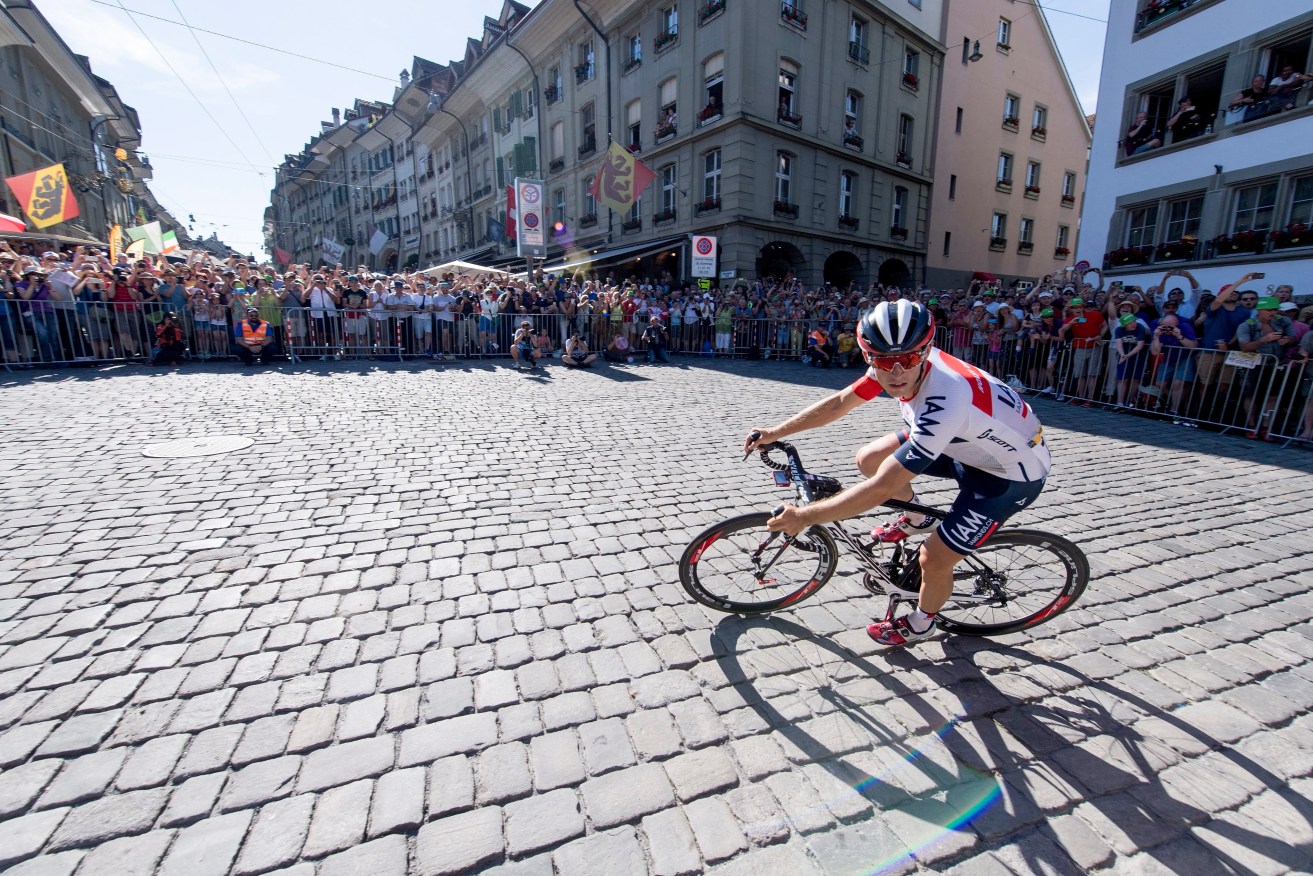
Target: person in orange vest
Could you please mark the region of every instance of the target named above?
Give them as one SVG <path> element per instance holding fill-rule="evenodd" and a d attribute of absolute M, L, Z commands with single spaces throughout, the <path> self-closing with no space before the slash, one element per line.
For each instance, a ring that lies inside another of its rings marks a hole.
<path fill-rule="evenodd" d="M 236 347 L 238 355 L 244 364 L 254 365 L 258 357 L 260 364 L 268 364 L 272 358 L 273 350 L 272 345 L 273 339 L 268 322 L 260 319 L 258 309 L 254 307 L 247 307 L 246 318 L 236 326 Z"/>
<path fill-rule="evenodd" d="M 816 329 L 810 332 L 808 336 L 808 349 L 811 359 L 811 364 L 815 367 L 830 367 L 834 351 L 828 335 L 823 326 L 818 325 Z"/>

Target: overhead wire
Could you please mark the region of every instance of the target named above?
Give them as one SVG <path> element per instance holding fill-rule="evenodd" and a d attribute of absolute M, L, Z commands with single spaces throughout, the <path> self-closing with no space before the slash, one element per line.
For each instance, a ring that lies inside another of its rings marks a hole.
<path fill-rule="evenodd" d="M 228 141 L 248 165 L 256 167 L 242 149 L 199 98 L 186 81 L 173 66 L 165 54 L 161 51 L 127 7 L 123 5 L 122 0 L 118 0 L 118 5 L 177 79 L 199 107 Z"/>
<path fill-rule="evenodd" d="M 212 60 L 204 46 L 200 40 L 195 28 L 189 23 L 176 0 L 171 0 L 172 5 L 191 34 L 194 41 L 225 91 L 229 99 L 245 123 L 248 129 L 271 163 L 276 163 L 272 154 L 260 138 L 258 133 L 245 112 L 234 96 L 219 70 Z"/>

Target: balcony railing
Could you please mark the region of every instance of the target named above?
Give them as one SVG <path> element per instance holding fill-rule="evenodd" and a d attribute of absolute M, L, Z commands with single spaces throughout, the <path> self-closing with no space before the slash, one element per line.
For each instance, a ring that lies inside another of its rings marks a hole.
<path fill-rule="evenodd" d="M 642 61 L 642 57 L 637 55 L 626 58 L 622 65 L 622 74 L 628 72 L 641 65 Z"/>
<path fill-rule="evenodd" d="M 726 7 L 727 0 L 709 0 L 701 6 L 698 12 L 698 23 L 700 27 L 713 17 L 723 11 Z"/>
<path fill-rule="evenodd" d="M 890 226 L 890 236 L 892 239 L 902 241 L 907 239 L 909 233 L 907 228 L 896 225 Z"/>
<path fill-rule="evenodd" d="M 640 230 L 642 226 L 642 221 L 640 216 L 639 218 L 627 219 L 621 223 L 621 229 L 622 233 L 626 233 L 634 231 Z"/>
<path fill-rule="evenodd" d="M 594 64 L 591 60 L 574 66 L 574 71 L 577 83 L 582 83 L 593 78 L 594 74 Z"/>
<path fill-rule="evenodd" d="M 561 99 L 561 88 L 555 84 L 544 89 L 544 98 L 549 105 L 553 104 Z"/>
<path fill-rule="evenodd" d="M 800 128 L 802 115 L 792 113 L 783 109 L 777 110 L 777 121 L 781 124 L 795 128 Z"/>
<path fill-rule="evenodd" d="M 864 146 L 864 140 L 861 136 L 854 134 L 847 134 L 843 136 L 843 146 L 858 151 L 862 151 Z"/>
<path fill-rule="evenodd" d="M 549 161 L 549 172 L 558 172 L 564 169 L 565 163 L 564 158 L 554 158 Z"/>
<path fill-rule="evenodd" d="M 896 164 L 907 169 L 910 169 L 912 164 L 912 159 L 909 153 L 903 151 L 899 151 L 896 156 Z"/>
<path fill-rule="evenodd" d="M 1149 0 L 1145 7 L 1137 15 L 1134 28 L 1136 33 L 1163 20 L 1186 10 L 1202 0 Z"/>
<path fill-rule="evenodd" d="M 674 208 L 670 208 L 657 213 L 653 217 L 654 224 L 661 224 L 673 221 L 677 218 L 677 213 Z"/>
<path fill-rule="evenodd" d="M 675 43 L 678 39 L 678 28 L 673 26 L 670 30 L 663 31 L 656 36 L 653 43 L 654 49 L 658 53 Z"/>
<path fill-rule="evenodd" d="M 991 237 L 989 245 L 989 249 L 992 251 L 1001 251 L 1006 249 L 1007 243 L 1007 239 L 1004 237 Z"/>
<path fill-rule="evenodd" d="M 916 74 L 906 70 L 902 75 L 902 85 L 912 91 L 919 91 L 919 78 Z"/>
<path fill-rule="evenodd" d="M 1014 131 L 1018 129 L 1020 121 L 1018 116 L 1013 115 L 1004 115 L 1002 122 L 1003 127 Z"/>
<path fill-rule="evenodd" d="M 677 134 L 677 126 L 674 124 L 660 126 L 656 129 L 655 136 L 655 142 L 659 144 L 676 136 Z"/>
<path fill-rule="evenodd" d="M 598 218 L 596 213 L 590 213 L 580 217 L 577 223 L 579 227 L 589 227 L 597 225 Z"/>
<path fill-rule="evenodd" d="M 807 27 L 808 16 L 800 9 L 795 4 L 795 0 L 781 0 L 781 18 L 784 22 L 793 26 L 800 30 L 805 31 Z"/>
<path fill-rule="evenodd" d="M 849 215 L 840 215 L 838 218 L 838 222 L 839 226 L 849 230 L 855 231 L 859 226 L 859 218 Z"/>
<path fill-rule="evenodd" d="M 723 117 L 723 110 L 719 107 L 706 106 L 697 114 L 699 128 L 713 123 L 719 120 Z"/>
<path fill-rule="evenodd" d="M 1034 244 L 1030 241 L 1019 241 L 1017 249 L 1018 253 L 1023 254 L 1029 254 L 1033 252 Z"/>
<path fill-rule="evenodd" d="M 849 41 L 848 46 L 848 58 L 862 64 L 868 64 L 870 56 L 869 48 L 865 45 L 856 41 Z"/>
<path fill-rule="evenodd" d="M 594 137 L 587 137 L 584 141 L 578 148 L 578 156 L 582 158 L 596 151 L 596 141 Z"/>
<path fill-rule="evenodd" d="M 781 215 L 796 219 L 799 214 L 799 206 L 787 201 L 777 199 L 773 203 L 773 212 L 777 215 Z"/>
<path fill-rule="evenodd" d="M 705 198 L 695 206 L 695 213 L 700 215 L 704 213 L 718 211 L 721 209 L 721 200 L 718 196 L 714 198 Z"/>

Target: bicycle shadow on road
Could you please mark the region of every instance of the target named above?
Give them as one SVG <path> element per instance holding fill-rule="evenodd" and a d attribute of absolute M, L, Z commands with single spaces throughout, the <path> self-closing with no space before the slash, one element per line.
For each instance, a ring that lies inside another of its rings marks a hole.
<path fill-rule="evenodd" d="M 1290 868 L 1306 864 L 1310 848 L 1290 845 L 1201 807 L 1213 782 L 1281 790 L 1286 783 L 1247 756 L 1134 694 L 1029 652 L 991 640 L 944 639 L 947 660 L 929 660 L 905 650 L 871 658 L 779 616 L 771 618 L 725 618 L 714 629 L 726 653 L 716 659 L 786 751 L 795 771 L 813 763 L 877 810 L 844 820 L 886 819 L 904 846 L 903 856 L 933 867 L 985 847 L 1007 846 L 1003 859 L 1020 872 L 1082 872 L 1143 851 L 1173 872 L 1251 873 L 1245 850 Z M 1034 669 L 1054 682 L 1051 690 L 1032 684 L 1034 699 L 999 690 L 1014 672 L 990 673 L 976 662 L 987 652 L 991 660 Z M 1164 786 L 1160 773 L 1184 759 L 1170 744 L 1142 733 L 1142 728 L 1169 734 L 1173 743 L 1214 759 L 1175 776 L 1172 787 Z M 1292 825 L 1290 836 L 1306 836 L 1313 828 L 1312 807 L 1287 788 L 1280 814 Z M 1248 796 L 1217 803 L 1217 810 L 1232 809 Z M 782 648 L 802 653 L 803 659 L 768 653 Z M 765 648 L 737 653 L 742 639 Z M 798 672 L 768 670 L 806 663 Z M 1079 809 L 1078 824 L 1061 817 Z M 853 811 L 825 800 L 831 811 Z M 1098 834 L 1093 843 L 1082 842 L 1082 834 Z M 873 763 L 893 766 L 882 771 L 870 768 Z"/>

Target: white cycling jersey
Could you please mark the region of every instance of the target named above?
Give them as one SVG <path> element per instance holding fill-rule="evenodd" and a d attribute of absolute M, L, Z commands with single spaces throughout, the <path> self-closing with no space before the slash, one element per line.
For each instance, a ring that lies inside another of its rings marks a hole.
<path fill-rule="evenodd" d="M 1037 416 L 1016 391 L 989 373 L 935 348 L 929 354 L 930 367 L 914 398 L 899 399 L 908 437 L 894 454 L 905 467 L 920 474 L 941 456 L 1010 481 L 1035 481 L 1047 476 L 1052 463 Z M 862 399 L 872 399 L 882 391 L 873 368 L 851 386 Z"/>

